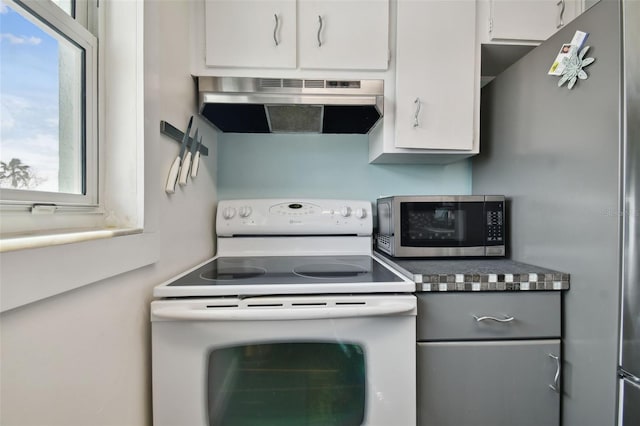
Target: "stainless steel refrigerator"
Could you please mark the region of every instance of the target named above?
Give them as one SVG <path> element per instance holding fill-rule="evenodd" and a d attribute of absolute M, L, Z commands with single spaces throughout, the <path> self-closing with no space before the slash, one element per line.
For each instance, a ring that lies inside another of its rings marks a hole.
<path fill-rule="evenodd" d="M 482 89 L 480 154 L 473 158 L 473 193 L 499 193 L 507 196 L 508 246 L 511 259 L 571 273 L 571 289 L 563 294 L 562 381 L 562 426 L 640 426 L 640 388 L 633 379 L 640 377 L 640 212 L 640 182 L 640 0 L 601 0 L 508 68 Z M 589 79 L 579 79 L 573 88 L 558 87 L 559 77 L 547 75 L 549 68 L 563 44 L 571 41 L 577 30 L 589 33 L 585 44 L 590 46 L 587 56 L 596 58 L 585 70 Z"/>
<path fill-rule="evenodd" d="M 620 364 L 618 368 L 618 374 L 620 378 L 620 422 L 622 426 L 640 425 L 640 220 L 640 52 L 640 2 L 636 0 L 625 0 L 622 8 L 623 16 L 623 130 L 622 135 L 623 141 L 622 183 L 621 187 L 623 204 L 622 211 L 622 280 L 621 299 Z"/>

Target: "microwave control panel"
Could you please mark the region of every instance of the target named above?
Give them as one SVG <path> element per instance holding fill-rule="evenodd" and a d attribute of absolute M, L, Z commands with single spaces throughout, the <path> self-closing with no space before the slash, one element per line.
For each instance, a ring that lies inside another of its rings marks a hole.
<path fill-rule="evenodd" d="M 486 245 L 504 245 L 505 236 L 504 235 L 505 231 L 504 212 L 504 202 L 494 201 L 496 202 L 486 202 L 485 207 L 487 223 L 486 224 Z"/>

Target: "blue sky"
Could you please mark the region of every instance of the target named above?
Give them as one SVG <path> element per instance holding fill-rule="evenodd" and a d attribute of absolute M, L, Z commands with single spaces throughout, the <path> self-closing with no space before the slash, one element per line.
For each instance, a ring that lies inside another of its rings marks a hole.
<path fill-rule="evenodd" d="M 58 100 L 59 82 L 58 59 L 58 41 L 4 3 L 0 2 L 0 102 L 1 106 L 0 121 L 0 159 L 6 162 L 15 157 L 32 166 L 39 177 L 45 180 L 39 190 L 57 191 L 58 155 L 58 123 L 59 111 Z"/>

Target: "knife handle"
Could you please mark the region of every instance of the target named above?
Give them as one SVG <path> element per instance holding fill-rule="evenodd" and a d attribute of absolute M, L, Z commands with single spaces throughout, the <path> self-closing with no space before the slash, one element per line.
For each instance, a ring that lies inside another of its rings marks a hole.
<path fill-rule="evenodd" d="M 191 161 L 191 153 L 187 152 L 181 166 L 179 179 L 179 183 L 182 187 L 183 186 L 187 184 L 187 180 L 189 173 L 189 168 Z"/>
<path fill-rule="evenodd" d="M 198 150 L 194 156 L 194 157 L 191 168 L 191 177 L 193 178 L 197 176 L 200 158 L 200 153 Z"/>
<path fill-rule="evenodd" d="M 165 190 L 168 194 L 173 194 L 175 191 L 175 187 L 178 175 L 180 169 L 181 157 L 177 156 L 172 165 L 170 169 L 166 185 Z"/>

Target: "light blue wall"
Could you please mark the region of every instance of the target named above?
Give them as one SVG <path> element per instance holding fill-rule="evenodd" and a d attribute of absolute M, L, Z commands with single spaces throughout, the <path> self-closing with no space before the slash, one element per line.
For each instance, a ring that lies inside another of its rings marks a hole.
<path fill-rule="evenodd" d="M 217 180 L 219 199 L 273 197 L 300 197 L 361 199 L 373 201 L 378 197 L 387 195 L 436 194 L 471 194 L 471 171 L 470 162 L 466 160 L 448 165 L 378 165 L 368 164 L 368 137 L 363 135 L 288 135 L 220 134 L 218 139 Z"/>

